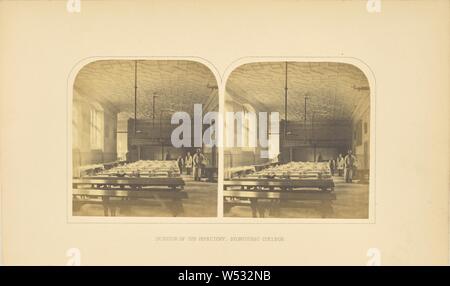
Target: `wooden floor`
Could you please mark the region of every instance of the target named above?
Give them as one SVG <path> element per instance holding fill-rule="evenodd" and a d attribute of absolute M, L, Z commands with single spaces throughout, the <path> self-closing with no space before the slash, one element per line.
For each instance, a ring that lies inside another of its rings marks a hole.
<path fill-rule="evenodd" d="M 364 219 L 368 219 L 369 193 L 369 185 L 365 184 L 352 183 L 350 184 L 346 183 L 342 177 L 334 177 L 333 179 L 335 183 L 336 200 L 332 203 L 334 212 L 329 218 L 341 218 Z M 321 214 L 315 207 L 317 203 L 311 202 L 306 203 L 300 203 L 295 207 L 290 207 L 282 208 L 277 217 L 282 218 L 321 218 Z M 250 207 L 241 206 L 233 207 L 229 213 L 225 214 L 226 217 L 252 217 L 252 213 Z"/>
<path fill-rule="evenodd" d="M 191 176 L 182 175 L 186 185 L 184 188 L 188 195 L 188 199 L 183 200 L 184 214 L 180 215 L 182 217 L 217 217 L 217 183 L 199 182 L 194 181 Z M 137 217 L 172 217 L 171 212 L 166 208 L 162 207 L 156 201 L 149 206 L 124 206 L 120 208 L 116 216 Z M 74 216 L 103 216 L 103 207 L 100 205 L 83 205 L 79 211 L 73 213 Z"/>

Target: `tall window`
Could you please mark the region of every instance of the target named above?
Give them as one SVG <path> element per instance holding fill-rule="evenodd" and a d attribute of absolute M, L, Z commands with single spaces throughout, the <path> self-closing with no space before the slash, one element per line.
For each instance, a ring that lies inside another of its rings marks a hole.
<path fill-rule="evenodd" d="M 79 142 L 79 135 L 78 131 L 79 125 L 79 115 L 78 106 L 75 105 L 75 102 L 73 106 L 72 123 L 72 137 L 73 135 L 72 141 L 73 139 L 72 148 L 74 149 L 78 148 Z"/>
<path fill-rule="evenodd" d="M 362 125 L 362 121 L 360 119 L 356 124 L 354 132 L 354 141 L 356 146 L 358 146 L 362 144 L 362 129 L 363 129 Z"/>
<path fill-rule="evenodd" d="M 257 115 L 255 109 L 251 105 L 247 104 L 243 104 L 243 126 L 242 130 L 243 148 L 248 151 L 253 151 L 257 146 L 257 137 L 258 133 L 257 128 L 258 128 L 257 121 Z"/>
<path fill-rule="evenodd" d="M 280 142 L 279 123 L 277 119 L 276 123 L 272 124 L 272 121 L 268 126 L 268 143 L 269 159 L 275 159 L 280 153 Z M 276 125 L 278 126 L 273 126 Z"/>
<path fill-rule="evenodd" d="M 90 141 L 91 149 L 98 149 L 103 150 L 104 136 L 104 116 L 103 111 L 100 106 L 96 105 L 92 105 L 90 112 Z"/>
<path fill-rule="evenodd" d="M 126 160 L 126 154 L 128 151 L 128 117 L 128 113 L 124 112 L 120 112 L 117 116 L 117 130 L 116 134 L 117 144 L 117 156 L 119 160 Z"/>

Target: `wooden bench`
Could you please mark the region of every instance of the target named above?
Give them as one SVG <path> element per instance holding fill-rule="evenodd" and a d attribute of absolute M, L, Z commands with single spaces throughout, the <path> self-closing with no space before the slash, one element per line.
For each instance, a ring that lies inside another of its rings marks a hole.
<path fill-rule="evenodd" d="M 180 178 L 133 178 L 99 177 L 84 177 L 73 179 L 73 210 L 79 210 L 83 204 L 99 204 L 103 205 L 105 217 L 109 215 L 116 216 L 116 209 L 125 205 L 150 205 L 148 199 L 156 200 L 162 206 L 169 209 L 174 217 L 184 212 L 183 211 L 182 199 L 188 198 L 187 193 L 183 191 L 184 185 L 184 181 Z"/>
<path fill-rule="evenodd" d="M 269 179 L 262 179 L 250 180 L 244 178 L 240 179 L 228 180 L 224 182 L 224 209 L 225 213 L 229 212 L 233 206 L 250 206 L 253 217 L 266 217 L 266 211 L 269 211 L 269 216 L 279 216 L 280 207 L 297 206 L 299 201 L 316 201 L 320 203 L 318 208 L 323 218 L 331 216 L 333 212 L 332 201 L 336 199 L 336 195 L 334 192 L 334 185 L 333 181 L 328 180 L 321 182 L 317 180 L 291 180 Z M 311 188 L 318 188 L 321 190 L 315 190 Z"/>

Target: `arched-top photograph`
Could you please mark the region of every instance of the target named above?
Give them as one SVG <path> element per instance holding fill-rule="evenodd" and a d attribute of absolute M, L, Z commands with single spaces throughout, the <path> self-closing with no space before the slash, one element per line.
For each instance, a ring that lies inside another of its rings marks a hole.
<path fill-rule="evenodd" d="M 76 76 L 73 87 L 72 122 L 72 171 L 73 181 L 72 198 L 73 216 L 178 217 L 215 217 L 217 213 L 217 177 L 218 155 L 216 146 L 205 146 L 197 137 L 202 136 L 192 132 L 194 121 L 184 122 L 189 129 L 183 133 L 183 144 L 174 144 L 172 134 L 177 125 L 170 121 L 175 114 L 184 114 L 187 119 L 194 118 L 195 106 L 199 106 L 197 113 L 218 112 L 218 90 L 215 76 L 208 67 L 201 63 L 188 60 L 96 60 L 95 61 L 83 66 Z M 206 129 L 208 125 L 200 122 L 200 129 Z M 201 143 L 194 145 L 193 141 Z"/>
<path fill-rule="evenodd" d="M 224 150 L 224 215 L 228 217 L 320 218 L 344 218 L 367 219 L 369 214 L 370 134 L 371 91 L 367 77 L 359 68 L 351 64 L 335 62 L 309 62 L 282 61 L 278 62 L 258 62 L 243 64 L 232 71 L 226 82 L 225 109 L 226 114 L 239 114 L 243 116 L 227 116 L 226 125 L 226 143 Z M 245 126 L 259 126 L 252 130 Z M 248 124 L 255 120 L 258 124 Z"/>

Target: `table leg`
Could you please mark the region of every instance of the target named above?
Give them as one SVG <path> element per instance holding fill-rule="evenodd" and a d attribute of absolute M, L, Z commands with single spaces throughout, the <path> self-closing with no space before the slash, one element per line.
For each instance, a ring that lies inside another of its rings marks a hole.
<path fill-rule="evenodd" d="M 252 216 L 253 218 L 257 218 L 257 199 L 255 198 L 251 198 L 250 201 L 250 205 L 252 212 Z"/>
<path fill-rule="evenodd" d="M 232 207 L 231 204 L 230 204 L 226 202 L 224 202 L 224 213 L 228 213 L 230 212 Z"/>
<path fill-rule="evenodd" d="M 104 212 L 104 216 L 109 216 L 109 197 L 102 196 L 104 197 L 102 197 Z"/>
<path fill-rule="evenodd" d="M 269 212 L 269 216 L 275 217 L 279 217 L 280 215 L 280 200 L 277 199 L 273 199 L 270 206 Z"/>
<path fill-rule="evenodd" d="M 266 208 L 265 204 L 259 204 L 257 208 L 258 208 L 259 217 L 262 218 L 266 217 L 265 216 Z"/>
<path fill-rule="evenodd" d="M 184 209 L 182 204 L 182 200 L 178 198 L 174 199 L 170 205 L 171 211 L 174 217 L 176 217 L 180 214 L 184 213 Z"/>
<path fill-rule="evenodd" d="M 333 213 L 332 201 L 330 200 L 322 200 L 321 203 L 320 209 L 322 218 L 327 218 L 332 217 Z"/>

